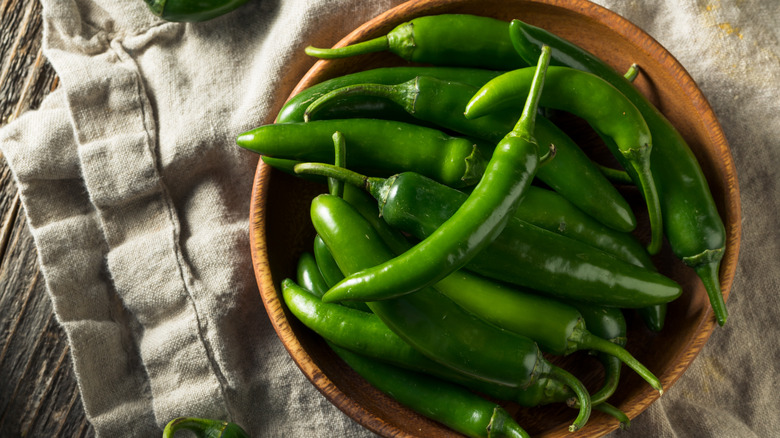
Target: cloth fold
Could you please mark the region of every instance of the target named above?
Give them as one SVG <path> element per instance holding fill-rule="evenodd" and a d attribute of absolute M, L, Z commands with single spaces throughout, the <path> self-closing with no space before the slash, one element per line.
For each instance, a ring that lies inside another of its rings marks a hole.
<path fill-rule="evenodd" d="M 156 436 L 169 420 L 181 415 L 232 419 L 256 436 L 371 436 L 323 398 L 295 367 L 267 320 L 254 280 L 248 248 L 248 209 L 257 156 L 235 146 L 235 134 L 272 121 L 281 103 L 314 60 L 296 55 L 309 43 L 327 47 L 364 22 L 401 1 L 397 0 L 251 1 L 235 12 L 202 24 L 167 23 L 149 14 L 143 1 L 41 0 L 44 7 L 44 52 L 62 81 L 37 111 L 31 111 L 0 131 L 0 145 L 17 182 L 54 310 L 67 335 L 86 414 L 99 436 Z M 780 126 L 780 115 L 769 110 L 780 95 L 765 73 L 778 70 L 778 5 L 754 0 L 735 5 L 718 2 L 657 0 L 644 2 L 596 1 L 642 27 L 672 52 L 691 73 L 721 119 L 738 167 L 745 219 L 741 262 L 728 306 L 732 315 L 726 328 L 719 329 L 682 379 L 620 436 L 766 436 L 780 424 L 769 403 L 778 385 L 771 378 L 780 372 L 779 326 L 768 312 L 777 306 L 778 270 L 772 261 L 780 257 L 776 228 L 765 209 L 780 200 L 777 171 L 772 167 L 780 158 L 773 135 Z M 770 273 L 757 280 L 754 272 Z"/>

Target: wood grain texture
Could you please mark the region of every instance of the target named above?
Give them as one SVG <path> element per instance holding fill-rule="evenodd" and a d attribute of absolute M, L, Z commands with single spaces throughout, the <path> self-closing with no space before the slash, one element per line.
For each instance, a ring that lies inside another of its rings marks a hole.
<path fill-rule="evenodd" d="M 728 240 L 720 277 L 724 296 L 728 296 L 736 266 L 740 235 L 739 194 L 733 161 L 717 120 L 707 102 L 692 79 L 672 55 L 640 29 L 610 11 L 583 0 L 500 1 L 496 0 L 422 0 L 408 2 L 381 15 L 345 36 L 336 46 L 342 46 L 375 37 L 416 16 L 443 13 L 473 13 L 503 19 L 519 18 L 552 31 L 585 47 L 622 72 L 634 61 L 643 68 L 635 84 L 678 128 L 700 161 L 727 229 Z M 257 172 L 252 204 L 252 250 L 258 284 L 273 324 L 294 360 L 316 387 L 338 407 L 366 427 L 383 436 L 454 436 L 453 432 L 420 417 L 363 383 L 333 354 L 328 351 L 316 335 L 289 318 L 279 298 L 278 285 L 281 278 L 291 276 L 302 245 L 310 245 L 311 226 L 300 228 L 300 223 L 308 217 L 308 201 L 317 190 L 312 186 L 270 169 L 261 162 Z M 629 351 L 659 377 L 667 390 L 679 379 L 707 341 L 715 325 L 705 290 L 693 271 L 674 257 L 666 244 L 655 260 L 660 271 L 680 283 L 684 291 L 683 296 L 669 306 L 667 325 L 661 334 L 653 334 L 643 328 L 637 316 L 629 314 Z M 566 429 L 574 416 L 571 411 L 555 405 L 527 410 L 510 404 L 506 407 L 533 436 L 556 437 L 568 436 L 587 437 L 602 436 L 618 427 L 614 419 L 595 412 L 586 427 L 572 435 Z M 293 94 L 326 79 L 364 69 L 406 64 L 389 54 L 369 54 L 338 60 L 318 61 L 302 78 Z M 618 392 L 609 400 L 634 419 L 659 396 L 634 373 L 623 372 Z M 591 371 L 586 359 L 578 354 L 553 361 L 572 371 L 591 388 L 600 382 L 600 373 Z M 642 209 L 642 198 L 635 196 L 628 200 L 638 211 Z M 645 217 L 638 231 L 640 235 L 648 235 L 648 225 Z M 585 143 L 584 147 L 598 153 L 598 146 Z"/>
<path fill-rule="evenodd" d="M 0 355 L 0 436 L 50 436 L 85 437 L 94 436 L 94 431 L 86 419 L 71 363 L 66 336 L 56 320 L 38 263 L 36 251 L 10 170 L 4 160 L 0 160 L 0 216 L 2 223 L 0 234 Z M 57 77 L 41 52 L 41 4 L 35 0 L 4 0 L 0 6 L 0 125 L 5 125 L 26 111 L 37 108 L 45 96 L 57 86 Z"/>

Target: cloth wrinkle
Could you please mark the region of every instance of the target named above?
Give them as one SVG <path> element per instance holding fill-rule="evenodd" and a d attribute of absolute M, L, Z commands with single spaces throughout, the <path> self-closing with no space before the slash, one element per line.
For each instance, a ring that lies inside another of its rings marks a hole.
<path fill-rule="evenodd" d="M 180 242 L 180 224 L 168 190 L 160 176 L 161 171 L 159 160 L 157 133 L 151 113 L 151 106 L 143 85 L 143 81 L 132 56 L 127 55 L 122 44 L 119 39 L 112 39 L 111 46 L 119 59 L 135 66 L 134 72 L 136 76 L 136 98 L 141 103 L 138 107 L 141 113 L 140 119 L 147 137 L 145 143 L 149 148 L 149 155 L 156 170 L 156 179 L 167 216 L 171 233 L 170 237 L 180 280 L 188 299 L 189 306 L 193 309 L 193 313 L 196 323 L 198 339 L 202 347 L 212 372 L 216 375 L 222 400 L 225 400 L 225 378 L 203 333 L 207 322 L 201 315 L 197 301 L 193 296 L 192 289 L 196 287 L 193 281 L 190 268 L 184 258 Z M 158 419 L 158 423 L 166 423 L 167 419 Z M 223 407 L 228 411 L 228 405 L 223 402 Z"/>

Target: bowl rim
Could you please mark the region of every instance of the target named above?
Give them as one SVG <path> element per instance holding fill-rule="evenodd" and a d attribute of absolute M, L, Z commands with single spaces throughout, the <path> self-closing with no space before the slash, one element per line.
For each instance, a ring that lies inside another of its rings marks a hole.
<path fill-rule="evenodd" d="M 709 143 L 718 151 L 726 181 L 723 207 L 733 220 L 726 222 L 727 240 L 719 276 L 724 299 L 728 300 L 735 275 L 741 239 L 741 215 L 739 190 L 735 164 L 722 128 L 708 101 L 685 68 L 655 39 L 625 18 L 601 6 L 586 0 L 522 0 L 517 3 L 534 3 L 566 9 L 607 26 L 633 46 L 642 49 L 649 58 L 668 63 L 666 69 L 697 110 L 702 121 L 708 128 Z M 265 226 L 265 202 L 267 198 L 271 168 L 259 159 L 253 183 L 250 207 L 250 250 L 255 276 L 265 309 L 278 336 L 300 370 L 329 401 L 359 424 L 382 436 L 409 436 L 367 410 L 340 389 L 319 367 L 304 349 L 289 325 L 277 285 L 273 281 L 267 257 Z M 341 47 L 365 39 L 386 22 L 399 23 L 415 16 L 424 15 L 429 9 L 473 2 L 469 0 L 411 0 L 399 4 L 370 19 L 343 37 L 334 47 Z M 662 377 L 663 388 L 670 388 L 684 373 L 701 351 L 717 325 L 711 309 L 707 309 L 700 317 L 692 340 L 673 362 L 677 365 Z M 312 85 L 331 61 L 319 59 L 303 76 L 292 91 L 288 99 Z M 624 412 L 632 419 L 644 411 L 660 396 L 650 387 L 632 400 L 631 407 Z M 590 436 L 601 436 L 617 428 L 617 424 L 610 423 L 594 425 L 589 423 L 583 431 L 592 430 Z M 563 424 L 560 435 L 568 434 Z"/>

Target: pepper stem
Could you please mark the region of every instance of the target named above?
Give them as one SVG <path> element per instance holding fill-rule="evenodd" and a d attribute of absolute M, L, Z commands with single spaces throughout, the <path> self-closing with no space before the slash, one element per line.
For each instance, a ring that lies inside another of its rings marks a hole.
<path fill-rule="evenodd" d="M 389 49 L 389 41 L 386 35 L 369 40 L 340 48 L 318 48 L 311 46 L 304 48 L 307 55 L 322 59 L 334 59 L 343 58 L 363 54 L 384 51 Z"/>
<path fill-rule="evenodd" d="M 529 434 L 513 420 L 506 410 L 499 406 L 495 407 L 487 428 L 488 437 L 493 437 L 497 438 L 501 437 L 512 438 L 531 438 Z"/>
<path fill-rule="evenodd" d="M 322 109 L 330 105 L 333 101 L 355 95 L 379 97 L 389 100 L 404 108 L 404 110 L 410 113 L 414 113 L 414 100 L 413 93 L 416 88 L 417 78 L 400 84 L 392 85 L 367 83 L 365 84 L 356 84 L 347 86 L 333 90 L 321 96 L 308 105 L 304 113 L 304 121 L 308 122 Z"/>
<path fill-rule="evenodd" d="M 181 417 L 171 420 L 165 427 L 163 433 L 163 438 L 173 438 L 178 430 L 187 430 L 194 433 L 197 438 L 216 438 L 225 437 L 248 438 L 248 434 L 241 427 L 234 423 L 218 420 L 207 419 L 187 417 Z"/>
<path fill-rule="evenodd" d="M 550 63 L 551 49 L 548 45 L 543 45 L 541 56 L 540 55 L 534 76 L 521 116 L 513 130 L 514 133 L 532 135 L 534 131 L 536 115 L 544 84 L 547 69 Z"/>
<path fill-rule="evenodd" d="M 617 419 L 620 423 L 620 428 L 624 430 L 630 428 L 630 420 L 628 416 L 621 410 L 614 406 L 605 402 L 603 402 L 598 404 L 594 404 L 593 408 L 597 410 L 613 417 Z"/>
<path fill-rule="evenodd" d="M 294 170 L 295 174 L 314 175 L 323 176 L 339 180 L 357 187 L 367 190 L 369 180 L 379 178 L 371 178 L 345 168 L 326 163 L 303 162 L 295 165 Z"/>
<path fill-rule="evenodd" d="M 617 169 L 603 165 L 597 163 L 597 166 L 603 175 L 611 182 L 617 184 L 629 185 L 633 185 L 634 183 L 629 174 L 621 169 Z"/>
<path fill-rule="evenodd" d="M 335 154 L 334 163 L 335 167 L 346 168 L 346 145 L 343 134 L 337 130 L 332 137 L 334 145 Z M 337 178 L 330 177 L 328 180 L 329 193 L 339 197 L 343 197 L 344 189 L 344 181 Z"/>
<path fill-rule="evenodd" d="M 628 81 L 633 82 L 636 78 L 637 77 L 639 72 L 639 68 L 637 64 L 636 63 L 632 63 L 632 64 L 629 68 L 624 75 L 624 76 Z"/>
<path fill-rule="evenodd" d="M 659 379 L 625 349 L 619 345 L 596 336 L 584 330 L 578 339 L 578 343 L 581 349 L 587 349 L 602 352 L 613 356 L 619 359 L 638 374 L 654 388 L 662 394 L 663 390 Z"/>
<path fill-rule="evenodd" d="M 638 185 L 641 189 L 644 196 L 648 212 L 651 235 L 650 241 L 647 245 L 647 250 L 649 254 L 654 255 L 660 251 L 663 240 L 663 225 L 661 213 L 660 202 L 652 173 L 649 167 L 649 160 L 645 160 L 635 161 L 628 157 L 632 162 L 638 178 Z M 649 149 L 642 148 L 645 150 L 649 153 Z"/>
<path fill-rule="evenodd" d="M 584 385 L 573 375 L 561 368 L 553 365 L 550 371 L 550 377 L 560 381 L 570 388 L 576 395 L 579 407 L 579 413 L 574 422 L 570 425 L 569 430 L 571 432 L 577 431 L 586 424 L 591 412 L 591 402 L 590 397 Z"/>
<path fill-rule="evenodd" d="M 701 279 L 704 285 L 708 295 L 710 303 L 719 326 L 724 326 L 728 317 L 728 313 L 721 290 L 718 276 L 720 261 L 714 261 L 700 264 L 694 267 L 695 272 Z"/>
<path fill-rule="evenodd" d="M 617 388 L 620 376 L 622 362 L 617 357 L 604 353 L 600 353 L 600 360 L 604 368 L 605 377 L 604 382 L 601 388 L 591 395 L 591 400 L 594 406 L 603 402 L 613 395 Z"/>

